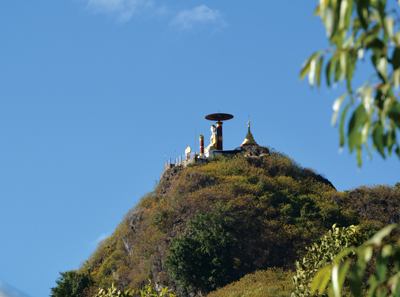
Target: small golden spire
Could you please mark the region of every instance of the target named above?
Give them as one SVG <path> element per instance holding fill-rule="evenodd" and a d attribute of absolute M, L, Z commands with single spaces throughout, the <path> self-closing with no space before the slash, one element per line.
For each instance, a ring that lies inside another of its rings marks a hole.
<path fill-rule="evenodd" d="M 250 130 L 250 121 L 248 121 L 248 132 L 245 139 L 242 144 L 241 146 L 247 146 L 254 145 L 258 145 L 254 139 L 252 134 Z"/>

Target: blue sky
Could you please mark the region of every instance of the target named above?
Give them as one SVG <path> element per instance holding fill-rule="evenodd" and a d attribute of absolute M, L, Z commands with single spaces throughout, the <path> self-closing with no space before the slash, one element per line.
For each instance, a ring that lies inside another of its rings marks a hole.
<path fill-rule="evenodd" d="M 306 81 L 298 82 L 299 70 L 305 59 L 315 50 L 327 48 L 326 36 L 319 19 L 310 17 L 318 1 L 218 1 L 100 0 L 28 1 L 15 0 L 3 2 L 0 12 L 0 186 L 1 210 L 0 280 L 33 297 L 48 296 L 60 271 L 75 269 L 95 250 L 96 242 L 113 231 L 126 212 L 134 206 L 142 195 L 152 190 L 162 171 L 164 159 L 183 154 L 186 147 L 198 145 L 198 135 L 202 133 L 208 146 L 210 123 L 203 116 L 220 111 L 233 114 L 234 118 L 224 124 L 224 148 L 233 149 L 241 144 L 247 132 L 247 119 L 251 120 L 253 134 L 257 142 L 285 153 L 304 166 L 313 168 L 327 178 L 341 191 L 361 185 L 386 184 L 393 185 L 398 181 L 399 161 L 395 156 L 385 161 L 375 152 L 369 162 L 365 155 L 362 169 L 358 170 L 355 155 L 350 155 L 347 148 L 339 154 L 338 130 L 330 125 L 333 100 L 343 92 L 343 86 L 318 91 L 309 87 Z M 356 70 L 354 85 L 361 84 L 371 67 L 367 61 Z"/>

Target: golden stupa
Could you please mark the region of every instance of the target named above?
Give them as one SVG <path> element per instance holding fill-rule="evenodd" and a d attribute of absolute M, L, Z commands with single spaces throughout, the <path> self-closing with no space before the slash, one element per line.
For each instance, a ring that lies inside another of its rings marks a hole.
<path fill-rule="evenodd" d="M 254 138 L 250 130 L 250 121 L 248 121 L 248 132 L 245 139 L 241 145 L 241 147 L 246 146 L 254 145 L 258 145 L 254 139 Z"/>

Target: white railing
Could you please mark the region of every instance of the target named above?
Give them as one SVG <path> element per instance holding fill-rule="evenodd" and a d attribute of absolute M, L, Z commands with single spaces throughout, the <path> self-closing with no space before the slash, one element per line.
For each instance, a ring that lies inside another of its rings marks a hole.
<path fill-rule="evenodd" d="M 169 165 L 173 165 L 177 164 L 182 161 L 187 160 L 186 153 L 175 158 L 171 158 L 164 162 L 164 168 L 171 166 Z M 194 158 L 198 156 L 198 153 L 196 152 L 190 154 L 190 159 Z"/>

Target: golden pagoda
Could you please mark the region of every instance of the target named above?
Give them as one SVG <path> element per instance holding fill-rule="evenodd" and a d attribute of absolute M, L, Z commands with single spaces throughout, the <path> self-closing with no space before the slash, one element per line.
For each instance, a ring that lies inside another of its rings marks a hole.
<path fill-rule="evenodd" d="M 254 145 L 258 146 L 258 145 L 254 139 L 254 138 L 250 130 L 250 121 L 248 121 L 248 132 L 245 139 L 241 145 L 241 147 L 245 146 L 249 146 Z"/>

